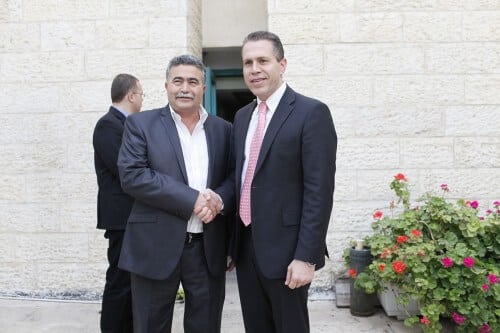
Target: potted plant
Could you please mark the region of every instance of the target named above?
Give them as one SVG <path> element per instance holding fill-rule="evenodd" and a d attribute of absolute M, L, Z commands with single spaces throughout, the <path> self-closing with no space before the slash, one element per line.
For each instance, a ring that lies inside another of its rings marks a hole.
<path fill-rule="evenodd" d="M 418 201 L 418 205 L 411 207 L 409 186 L 406 176 L 398 173 L 390 184 L 399 200 L 389 206 L 390 212 L 386 217 L 383 211 L 376 211 L 373 215 L 375 221 L 372 225 L 373 233 L 365 239 L 371 250 L 373 261 L 365 270 L 357 276 L 355 285 L 368 293 L 380 292 L 389 285 L 398 288 L 397 298 L 400 303 L 407 304 L 414 298 L 420 306 L 420 315 L 412 315 L 404 321 L 408 325 L 420 324 L 426 333 L 439 333 L 442 327 L 439 318 L 448 317 L 455 323 L 457 332 L 479 332 L 483 333 L 500 331 L 500 288 L 499 284 L 500 254 L 500 245 L 498 238 L 500 231 L 500 202 L 496 201 L 482 214 L 478 201 L 467 201 L 462 199 L 452 204 L 445 197 L 449 190 L 446 184 L 441 185 L 441 195 L 426 193 Z"/>

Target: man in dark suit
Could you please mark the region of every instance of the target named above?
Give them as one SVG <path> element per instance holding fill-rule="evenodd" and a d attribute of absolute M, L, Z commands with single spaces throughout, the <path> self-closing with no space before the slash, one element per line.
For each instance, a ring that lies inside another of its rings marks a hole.
<path fill-rule="evenodd" d="M 122 186 L 135 200 L 128 222 L 120 259 L 119 267 L 131 272 L 134 325 L 134 333 L 170 332 L 176 293 L 181 281 L 185 292 L 184 331 L 188 333 L 220 332 L 221 315 L 225 291 L 225 278 L 227 251 L 226 216 L 220 213 L 224 205 L 225 211 L 234 204 L 234 185 L 224 182 L 229 172 L 229 162 L 231 124 L 220 118 L 208 114 L 201 104 L 205 87 L 204 64 L 197 58 L 189 54 L 172 58 L 167 69 L 165 86 L 168 98 L 168 105 L 158 109 L 142 112 L 127 119 L 123 141 L 118 160 L 118 165 Z"/>
<path fill-rule="evenodd" d="M 117 161 L 118 155 L 121 144 L 125 120 L 128 115 L 139 112 L 142 105 L 144 94 L 139 80 L 130 74 L 119 74 L 114 79 L 111 86 L 111 95 L 112 105 L 109 110 L 96 124 L 93 136 L 94 159 L 98 185 L 97 212 L 97 228 L 106 230 L 104 236 L 109 242 L 107 257 L 109 264 L 106 274 L 106 282 L 103 294 L 102 307 L 100 325 L 102 332 L 113 332 L 117 333 L 132 332 L 132 312 L 130 278 L 130 273 L 117 268 L 125 228 L 134 199 L 122 191 L 118 174 Z"/>
<path fill-rule="evenodd" d="M 309 322 L 307 304 L 308 290 L 316 270 L 324 266 L 326 249 L 326 234 L 332 209 L 337 139 L 329 108 L 323 103 L 296 93 L 282 79 L 287 64 L 280 38 L 271 32 L 259 31 L 250 34 L 244 39 L 242 51 L 244 82 L 258 99 L 237 111 L 233 125 L 235 172 L 238 214 L 235 230 L 233 258 L 236 264 L 237 278 L 246 332 L 253 333 L 300 333 L 309 332 Z"/>

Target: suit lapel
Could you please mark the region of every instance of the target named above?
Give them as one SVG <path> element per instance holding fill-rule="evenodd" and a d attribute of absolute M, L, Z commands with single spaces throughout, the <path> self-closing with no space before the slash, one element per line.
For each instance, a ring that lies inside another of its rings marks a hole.
<path fill-rule="evenodd" d="M 243 170 L 243 166 L 245 158 L 245 143 L 250 121 L 253 111 L 257 104 L 256 100 L 248 105 L 246 109 L 241 111 L 243 112 L 242 117 L 241 125 L 241 130 L 235 129 L 235 133 L 241 133 L 240 137 L 235 137 L 235 146 L 234 151 L 240 152 L 236 157 L 236 163 L 235 167 L 236 173 L 236 180 L 237 188 L 241 188 L 241 178 Z"/>
<path fill-rule="evenodd" d="M 170 113 L 170 109 L 168 105 L 161 111 L 160 116 L 161 120 L 166 128 L 166 133 L 175 153 L 177 161 L 184 179 L 185 183 L 188 184 L 188 180 L 187 173 L 183 156 L 180 140 L 175 123 Z"/>
<path fill-rule="evenodd" d="M 211 188 L 212 179 L 212 175 L 214 168 L 214 162 L 216 158 L 216 149 L 214 149 L 216 142 L 214 142 L 214 130 L 211 119 L 211 115 L 208 116 L 204 124 L 204 128 L 207 144 L 208 156 L 208 160 L 209 164 L 207 178 L 207 188 Z"/>
<path fill-rule="evenodd" d="M 287 87 L 285 92 L 279 103 L 277 108 L 271 120 L 265 133 L 254 174 L 256 174 L 262 165 L 279 130 L 290 114 L 294 108 L 295 96 L 295 92 L 289 87 Z"/>

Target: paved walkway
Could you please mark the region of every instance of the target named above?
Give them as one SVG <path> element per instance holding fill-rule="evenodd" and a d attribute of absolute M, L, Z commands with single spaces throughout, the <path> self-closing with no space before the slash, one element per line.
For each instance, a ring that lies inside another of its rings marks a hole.
<path fill-rule="evenodd" d="M 98 333 L 100 302 L 63 301 L 30 300 L 15 298 L 0 298 L 0 333 Z M 334 301 L 310 301 L 309 305 L 311 324 L 311 333 L 421 333 L 420 329 L 405 328 L 402 321 L 387 317 L 381 309 L 375 315 L 368 317 L 356 317 L 351 315 L 348 308 L 337 308 Z M 222 322 L 222 333 L 244 333 L 238 294 L 234 275 L 228 275 L 227 290 Z M 177 304 L 175 308 L 175 317 L 172 333 L 183 333 L 182 324 L 183 304 Z"/>

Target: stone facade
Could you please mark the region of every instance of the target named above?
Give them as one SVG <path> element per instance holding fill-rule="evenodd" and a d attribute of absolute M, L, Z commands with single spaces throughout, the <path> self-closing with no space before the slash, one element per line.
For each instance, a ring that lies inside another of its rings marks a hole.
<path fill-rule="evenodd" d="M 350 239 L 360 238 L 369 232 L 373 209 L 386 207 L 393 197 L 388 185 L 394 173 L 405 172 L 414 186 L 414 196 L 448 182 L 452 196 L 480 200 L 483 207 L 500 198 L 500 68 L 500 2 L 496 0 L 400 0 L 338 0 L 267 0 L 268 28 L 282 37 L 289 65 L 285 78 L 295 90 L 327 102 L 331 109 L 339 138 L 335 200 L 328 237 L 331 259 L 318 276 L 313 288 L 332 288 L 331 273 L 342 270 L 341 253 Z M 101 293 L 104 282 L 106 244 L 101 231 L 96 231 L 96 182 L 93 167 L 92 133 L 95 122 L 108 109 L 110 80 L 119 72 L 128 72 L 139 77 L 147 94 L 144 109 L 164 104 L 166 100 L 163 85 L 166 64 L 172 56 L 188 52 L 201 56 L 203 45 L 201 12 L 206 0 L 150 0 L 146 1 L 114 0 L 0 0 L 0 156 L 0 294 L 61 294 L 92 295 Z"/>

